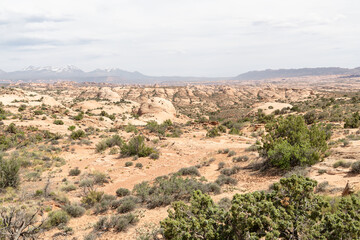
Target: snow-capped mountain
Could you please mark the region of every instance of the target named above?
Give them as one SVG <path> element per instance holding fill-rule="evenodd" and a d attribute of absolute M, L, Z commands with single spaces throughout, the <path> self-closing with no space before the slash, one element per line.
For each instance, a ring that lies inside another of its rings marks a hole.
<path fill-rule="evenodd" d="M 43 66 L 45 67 L 30 66 L 23 69 L 19 71 L 9 72 L 0 72 L 0 80 L 20 80 L 24 81 L 41 80 L 69 80 L 81 82 L 87 81 L 92 82 L 103 82 L 132 83 L 141 83 L 145 80 L 148 80 L 149 77 L 142 74 L 138 72 L 131 72 L 122 70 L 118 68 L 97 69 L 93 71 L 89 72 L 85 72 L 77 67 L 72 65 L 67 66 L 63 67 Z"/>
<path fill-rule="evenodd" d="M 21 71 L 30 71 L 35 72 L 43 71 L 52 72 L 61 73 L 68 72 L 66 73 L 73 72 L 77 72 L 81 71 L 81 72 L 83 71 L 75 66 L 71 65 L 67 65 L 66 67 L 54 67 L 50 66 L 40 67 L 30 66 L 26 68 L 25 68 Z"/>

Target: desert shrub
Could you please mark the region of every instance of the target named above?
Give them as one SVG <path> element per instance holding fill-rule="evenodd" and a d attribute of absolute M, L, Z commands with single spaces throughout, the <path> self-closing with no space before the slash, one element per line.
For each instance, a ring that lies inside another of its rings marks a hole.
<path fill-rule="evenodd" d="M 118 197 L 122 197 L 130 195 L 131 192 L 129 192 L 131 191 L 125 188 L 120 188 L 116 190 L 116 194 Z"/>
<path fill-rule="evenodd" d="M 295 167 L 289 171 L 287 171 L 284 175 L 285 179 L 286 178 L 293 176 L 293 175 L 305 177 L 309 175 L 310 170 L 308 168 L 300 166 L 297 166 Z"/>
<path fill-rule="evenodd" d="M 93 179 L 88 177 L 85 178 L 80 180 L 82 181 L 79 182 L 79 187 L 84 188 L 84 192 L 86 192 L 88 190 L 93 190 L 93 188 L 95 184 Z"/>
<path fill-rule="evenodd" d="M 133 125 L 129 123 L 128 124 L 125 128 L 124 130 L 128 133 L 130 132 L 134 132 L 136 135 L 138 132 L 138 131 L 136 127 L 136 126 Z"/>
<path fill-rule="evenodd" d="M 260 148 L 256 145 L 254 144 L 245 149 L 246 152 L 252 152 L 260 150 L 258 149 Z"/>
<path fill-rule="evenodd" d="M 309 111 L 311 112 L 307 112 L 304 116 L 304 119 L 306 123 L 307 124 L 309 125 L 315 123 L 315 122 L 317 118 L 316 112 L 314 111 Z"/>
<path fill-rule="evenodd" d="M 226 148 L 227 149 L 223 149 L 222 152 L 224 154 L 228 154 L 230 151 L 230 149 Z"/>
<path fill-rule="evenodd" d="M 105 140 L 101 141 L 95 146 L 96 152 L 102 152 L 106 150 L 107 149 L 107 145 L 105 141 L 103 141 Z"/>
<path fill-rule="evenodd" d="M 184 200 L 188 201 L 190 198 L 192 192 L 196 190 L 200 190 L 203 192 L 209 192 L 215 188 L 214 186 L 211 190 L 209 185 L 201 182 L 195 179 L 189 178 L 184 178 L 175 174 L 171 176 L 164 176 L 156 178 L 152 185 L 147 182 L 143 182 L 134 186 L 133 192 L 139 199 L 142 202 L 150 209 L 157 207 L 169 205 L 172 201 Z"/>
<path fill-rule="evenodd" d="M 102 152 L 108 148 L 115 147 L 113 146 L 117 146 L 121 147 L 123 143 L 123 142 L 122 138 L 118 135 L 113 135 L 112 137 L 108 138 L 105 140 L 103 140 L 96 145 L 96 152 Z"/>
<path fill-rule="evenodd" d="M 350 145 L 350 141 L 348 139 L 344 139 L 343 141 L 343 145 L 341 146 L 346 147 Z"/>
<path fill-rule="evenodd" d="M 86 210 L 86 209 L 79 205 L 65 205 L 62 209 L 68 214 L 72 217 L 79 217 L 83 216 Z"/>
<path fill-rule="evenodd" d="M 55 227 L 60 225 L 61 224 L 65 224 L 69 221 L 70 217 L 69 216 L 65 211 L 61 210 L 56 210 L 58 211 L 51 212 L 49 213 L 48 222 L 50 226 Z"/>
<path fill-rule="evenodd" d="M 81 203 L 85 205 L 84 206 L 88 207 L 92 207 L 93 206 L 97 203 L 100 202 L 101 199 L 104 194 L 103 192 L 91 191 L 90 191 L 81 199 Z"/>
<path fill-rule="evenodd" d="M 122 199 L 121 202 L 120 206 L 117 208 L 117 212 L 120 213 L 127 213 L 135 209 L 136 207 L 136 199 L 132 197 L 126 197 Z"/>
<path fill-rule="evenodd" d="M 74 185 L 65 185 L 67 186 L 63 186 L 61 189 L 62 191 L 67 192 L 73 191 L 76 190 L 76 186 Z"/>
<path fill-rule="evenodd" d="M 199 171 L 196 167 L 192 166 L 193 167 L 182 168 L 178 171 L 178 175 L 179 174 L 183 176 L 200 176 L 200 172 Z"/>
<path fill-rule="evenodd" d="M 141 169 L 143 168 L 143 164 L 141 163 L 137 163 L 136 162 L 135 167 Z"/>
<path fill-rule="evenodd" d="M 90 177 L 92 177 L 94 181 L 94 184 L 103 185 L 101 184 L 108 183 L 108 175 L 102 172 L 98 171 L 93 171 L 90 175 Z"/>
<path fill-rule="evenodd" d="M 84 115 L 84 114 L 80 112 L 81 113 L 77 113 L 79 114 L 75 116 L 72 118 L 77 121 L 79 121 L 83 119 Z"/>
<path fill-rule="evenodd" d="M 237 162 L 245 162 L 249 160 L 249 157 L 245 155 L 243 156 L 235 157 L 231 160 L 236 163 Z"/>
<path fill-rule="evenodd" d="M 225 162 L 219 162 L 218 166 L 218 170 L 223 169 L 225 166 L 226 165 Z"/>
<path fill-rule="evenodd" d="M 64 122 L 61 120 L 55 120 L 52 122 L 56 125 L 64 125 Z"/>
<path fill-rule="evenodd" d="M 220 171 L 220 173 L 224 175 L 229 176 L 233 175 L 239 172 L 240 168 L 237 166 L 235 166 L 231 168 L 225 168 Z"/>
<path fill-rule="evenodd" d="M 340 160 L 336 162 L 333 164 L 334 169 L 335 168 L 341 167 L 345 168 L 349 168 L 351 165 L 351 163 L 349 162 L 347 162 L 343 160 Z"/>
<path fill-rule="evenodd" d="M 240 130 L 234 127 L 232 127 L 229 132 L 229 134 L 235 135 L 239 135 L 240 134 Z"/>
<path fill-rule="evenodd" d="M 213 138 L 221 135 L 217 127 L 215 127 L 213 128 L 208 130 L 207 135 L 206 133 L 206 137 L 208 137 Z"/>
<path fill-rule="evenodd" d="M 208 192 L 210 192 L 216 194 L 220 194 L 221 190 L 221 186 L 218 184 L 214 182 L 212 183 L 207 184 L 207 188 Z"/>
<path fill-rule="evenodd" d="M 70 131 L 74 131 L 76 127 L 72 125 L 68 127 L 69 132 Z"/>
<path fill-rule="evenodd" d="M 115 147 L 114 147 L 110 149 L 109 154 L 112 155 L 119 153 L 119 149 Z"/>
<path fill-rule="evenodd" d="M 315 192 L 319 193 L 320 192 L 325 192 L 329 186 L 329 185 L 328 181 L 326 181 L 319 183 L 316 187 Z"/>
<path fill-rule="evenodd" d="M 359 174 L 360 172 L 360 161 L 358 161 L 354 162 L 351 166 L 351 172 L 357 174 Z"/>
<path fill-rule="evenodd" d="M 0 154 L 0 189 L 6 188 L 9 187 L 16 188 L 19 186 L 20 180 L 19 172 L 20 170 L 20 162 L 15 158 L 7 159 L 3 159 L 3 158 Z"/>
<path fill-rule="evenodd" d="M 226 210 L 226 211 L 230 209 L 231 205 L 231 199 L 227 197 L 225 197 L 221 199 L 220 200 L 218 203 L 219 208 L 222 209 Z"/>
<path fill-rule="evenodd" d="M 116 196 L 105 194 L 103 194 L 99 202 L 97 202 L 94 206 L 94 213 L 97 214 L 104 213 L 111 207 L 113 202 L 116 201 Z"/>
<path fill-rule="evenodd" d="M 221 174 L 220 176 L 219 174 L 219 176 L 215 182 L 216 183 L 220 186 L 223 186 L 224 184 L 229 185 L 236 185 L 238 181 L 235 179 L 229 176 Z"/>
<path fill-rule="evenodd" d="M 220 132 L 225 133 L 226 133 L 226 127 L 222 125 L 220 125 L 217 127 Z"/>
<path fill-rule="evenodd" d="M 345 120 L 344 128 L 358 128 L 360 125 L 360 116 L 359 112 L 354 112 L 352 116 L 346 119 Z"/>
<path fill-rule="evenodd" d="M 98 238 L 97 234 L 90 232 L 92 233 L 87 234 L 89 235 L 84 236 L 84 239 L 82 240 L 96 240 Z"/>
<path fill-rule="evenodd" d="M 151 153 L 149 156 L 149 158 L 154 160 L 159 159 L 159 153 L 157 152 L 155 153 Z"/>
<path fill-rule="evenodd" d="M 125 163 L 125 167 L 128 167 L 133 165 L 133 162 L 129 161 Z"/>
<path fill-rule="evenodd" d="M 136 155 L 140 157 L 146 157 L 150 155 L 151 153 L 155 153 L 156 152 L 153 148 L 145 146 L 145 139 L 143 136 L 139 135 L 140 136 L 136 136 L 130 139 L 128 143 L 126 143 L 122 144 L 121 149 L 121 153 L 126 156 L 132 156 Z"/>
<path fill-rule="evenodd" d="M 75 168 L 70 170 L 69 172 L 69 176 L 76 176 L 80 175 L 81 171 L 78 167 Z"/>
<path fill-rule="evenodd" d="M 80 130 L 74 131 L 70 134 L 72 135 L 70 135 L 71 139 L 75 140 L 80 139 L 83 137 L 85 137 L 86 134 L 85 133 L 83 130 L 79 129 Z"/>
<path fill-rule="evenodd" d="M 236 152 L 234 151 L 230 151 L 227 156 L 230 157 L 237 155 L 236 154 Z"/>
<path fill-rule="evenodd" d="M 325 152 L 327 149 L 327 137 L 326 132 L 322 126 L 318 125 L 312 125 L 309 129 L 307 126 L 302 116 L 297 116 L 291 115 L 285 119 L 279 118 L 275 123 L 266 125 L 267 135 L 262 138 L 263 146 L 259 150 L 260 154 L 267 159 L 267 163 L 272 166 L 284 169 L 289 169 L 296 166 L 301 166 L 312 165 L 319 161 L 323 157 Z"/>
<path fill-rule="evenodd" d="M 94 226 L 94 230 L 97 231 L 109 231 L 113 229 L 117 232 L 125 231 L 128 227 L 130 225 L 134 225 L 138 222 L 138 218 L 135 214 L 127 213 L 129 214 L 121 215 L 114 215 L 109 218 L 110 217 L 101 217 L 98 221 Z"/>

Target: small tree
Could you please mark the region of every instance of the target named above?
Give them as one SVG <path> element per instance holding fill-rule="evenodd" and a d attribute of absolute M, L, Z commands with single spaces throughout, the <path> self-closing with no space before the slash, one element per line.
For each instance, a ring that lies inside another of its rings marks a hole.
<path fill-rule="evenodd" d="M 10 187 L 17 188 L 20 182 L 19 172 L 20 168 L 20 164 L 18 160 L 13 158 L 14 159 L 3 159 L 1 155 L 0 158 L 0 189 L 7 188 L 5 187 Z"/>
<path fill-rule="evenodd" d="M 345 128 L 358 128 L 360 125 L 360 116 L 359 112 L 355 112 L 350 118 L 345 119 L 344 129 Z"/>
<path fill-rule="evenodd" d="M 145 144 L 145 139 L 143 136 L 139 135 L 140 136 L 136 136 L 130 139 L 128 143 L 126 143 L 122 144 L 121 149 L 121 154 L 128 156 L 132 156 L 136 155 L 140 157 L 144 157 L 148 156 L 153 153 L 156 152 L 153 148 L 147 147 Z"/>
<path fill-rule="evenodd" d="M 326 141 L 329 137 L 323 127 L 319 125 L 313 125 L 309 127 L 305 124 L 304 118 L 301 116 L 294 116 L 292 115 L 284 119 L 280 117 L 276 122 L 266 125 L 267 135 L 262 138 L 263 147 L 259 149 L 259 153 L 268 160 L 269 165 L 283 169 L 288 169 L 297 166 L 313 165 L 321 159 L 327 149 L 327 145 Z"/>
<path fill-rule="evenodd" d="M 35 240 L 42 229 L 47 219 L 38 220 L 37 218 L 40 208 L 32 212 L 28 212 L 22 208 L 9 207 L 11 208 L 2 208 L 0 211 L 0 239 L 8 239 L 13 240 L 24 239 L 31 239 Z"/>
<path fill-rule="evenodd" d="M 210 196 L 201 193 L 201 191 L 195 191 L 192 196 L 190 203 L 190 206 L 182 202 L 175 202 L 172 204 L 173 210 L 168 210 L 169 216 L 164 220 L 161 223 L 166 239 L 209 239 L 207 240 L 224 239 L 222 236 L 224 225 L 224 211 L 217 206 L 213 201 Z"/>

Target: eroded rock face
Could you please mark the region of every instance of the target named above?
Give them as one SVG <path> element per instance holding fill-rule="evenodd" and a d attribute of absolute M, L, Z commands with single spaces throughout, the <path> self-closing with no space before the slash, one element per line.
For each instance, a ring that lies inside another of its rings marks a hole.
<path fill-rule="evenodd" d="M 153 115 L 161 113 L 165 113 L 169 115 L 170 116 L 175 117 L 176 115 L 176 110 L 172 103 L 168 100 L 162 98 L 156 97 L 154 97 L 147 100 L 149 101 L 146 102 L 141 104 L 138 110 L 138 114 L 141 116 L 146 115 Z"/>

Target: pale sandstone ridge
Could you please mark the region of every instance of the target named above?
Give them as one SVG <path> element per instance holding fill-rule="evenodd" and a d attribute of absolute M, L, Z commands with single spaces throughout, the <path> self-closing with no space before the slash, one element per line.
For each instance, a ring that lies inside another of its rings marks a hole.
<path fill-rule="evenodd" d="M 154 97 L 149 99 L 145 102 L 141 104 L 137 112 L 138 115 L 143 119 L 154 120 L 160 122 L 162 122 L 168 119 L 173 120 L 177 119 L 176 118 L 176 110 L 172 103 L 169 101 L 165 99 L 157 97 Z"/>

